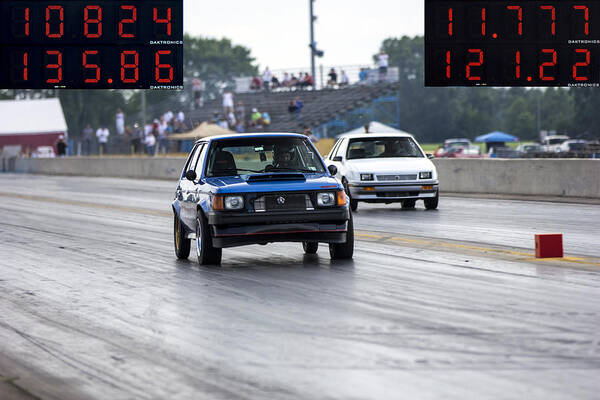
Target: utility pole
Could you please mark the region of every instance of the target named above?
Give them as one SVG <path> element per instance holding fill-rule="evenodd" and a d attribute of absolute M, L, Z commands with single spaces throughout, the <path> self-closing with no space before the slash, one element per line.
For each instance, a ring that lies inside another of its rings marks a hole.
<path fill-rule="evenodd" d="M 146 99 L 146 93 L 145 89 L 141 89 L 141 98 L 142 118 L 142 129 L 144 129 L 146 125 L 147 120 Z"/>
<path fill-rule="evenodd" d="M 314 23 L 316 18 L 314 15 L 314 10 L 313 6 L 315 0 L 309 0 L 310 16 L 310 38 L 311 60 L 311 75 L 313 78 L 313 89 L 317 88 L 316 87 L 316 79 L 315 60 L 315 56 L 316 44 L 314 38 Z"/>

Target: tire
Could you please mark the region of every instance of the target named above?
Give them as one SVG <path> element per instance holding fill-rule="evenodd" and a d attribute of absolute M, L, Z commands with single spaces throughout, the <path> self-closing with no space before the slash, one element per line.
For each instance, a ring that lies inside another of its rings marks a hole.
<path fill-rule="evenodd" d="M 429 210 L 434 210 L 438 208 L 439 200 L 439 190 L 434 198 L 429 198 L 424 200 L 424 204 L 426 209 Z"/>
<path fill-rule="evenodd" d="M 212 244 L 212 239 L 206 218 L 199 212 L 197 217 L 196 240 L 196 248 L 198 259 L 200 265 L 220 265 L 222 257 L 222 249 L 214 248 Z"/>
<path fill-rule="evenodd" d="M 348 183 L 344 178 L 343 182 L 343 186 L 345 191 L 347 195 L 350 200 L 350 207 L 353 212 L 357 211 L 358 205 L 358 200 L 354 200 L 352 199 L 348 185 Z"/>
<path fill-rule="evenodd" d="M 402 208 L 405 209 L 414 209 L 416 204 L 416 200 L 412 199 L 410 200 L 406 200 L 402 201 Z"/>
<path fill-rule="evenodd" d="M 191 240 L 185 237 L 185 230 L 177 214 L 174 214 L 174 246 L 176 257 L 179 259 L 186 259 L 189 257 L 191 248 Z"/>
<path fill-rule="evenodd" d="M 302 244 L 304 252 L 307 254 L 316 254 L 318 250 L 319 246 L 319 243 L 317 242 L 303 242 Z"/>
<path fill-rule="evenodd" d="M 348 222 L 348 228 L 346 238 L 346 242 L 342 243 L 333 243 L 329 245 L 330 256 L 332 260 L 347 260 L 353 258 L 354 248 L 354 235 L 353 220 L 352 215 Z"/>

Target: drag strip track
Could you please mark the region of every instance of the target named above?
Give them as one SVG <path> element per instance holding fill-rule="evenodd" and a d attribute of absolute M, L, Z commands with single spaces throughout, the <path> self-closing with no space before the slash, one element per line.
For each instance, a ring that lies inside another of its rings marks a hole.
<path fill-rule="evenodd" d="M 0 175 L 0 381 L 10 378 L 10 384 L 22 389 L 23 398 L 60 399 L 274 399 L 491 398 L 594 399 L 600 390 L 600 250 L 596 242 L 600 234 L 600 206 L 473 199 L 443 198 L 438 212 L 402 211 L 398 206 L 361 205 L 355 217 L 357 231 L 356 256 L 353 262 L 332 263 L 323 245 L 318 256 L 304 256 L 298 243 L 225 249 L 222 268 L 200 268 L 194 258 L 179 263 L 173 256 L 170 207 L 174 182 L 11 175 Z M 533 233 L 564 232 L 567 251 L 575 262 L 532 261 Z"/>

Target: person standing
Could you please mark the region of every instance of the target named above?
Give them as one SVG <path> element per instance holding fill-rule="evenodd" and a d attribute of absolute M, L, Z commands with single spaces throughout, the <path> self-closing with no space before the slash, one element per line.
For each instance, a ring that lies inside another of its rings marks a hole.
<path fill-rule="evenodd" d="M 233 93 L 229 90 L 226 90 L 223 94 L 223 103 L 222 101 L 223 109 L 223 114 L 226 115 L 233 111 L 234 107 L 234 97 Z"/>
<path fill-rule="evenodd" d="M 166 155 L 167 149 L 167 132 L 168 124 L 163 115 L 160 120 L 158 124 L 157 130 L 158 132 L 158 148 L 157 154 L 159 150 L 163 155 Z"/>
<path fill-rule="evenodd" d="M 57 153 L 58 157 L 62 158 L 66 157 L 66 156 L 68 145 L 65 141 L 65 137 L 62 135 L 60 135 L 56 144 Z"/>
<path fill-rule="evenodd" d="M 105 125 L 101 125 L 101 127 L 97 130 L 96 135 L 98 141 L 99 149 L 99 155 L 101 156 L 107 154 L 107 147 L 108 139 L 110 135 L 110 131 L 108 129 Z"/>
<path fill-rule="evenodd" d="M 269 67 L 266 67 L 262 77 L 263 85 L 264 89 L 268 92 L 270 87 L 270 84 L 272 79 L 272 75 L 270 70 Z"/>
<path fill-rule="evenodd" d="M 125 116 L 122 110 L 121 109 L 117 109 L 116 116 L 115 115 L 116 125 L 116 130 L 118 135 L 120 136 L 124 134 L 125 132 Z"/>
<path fill-rule="evenodd" d="M 203 82 L 198 78 L 194 78 L 192 82 L 192 88 L 194 99 L 194 109 L 199 109 L 204 106 L 203 105 L 203 96 L 202 98 Z"/>
<path fill-rule="evenodd" d="M 137 121 L 134 125 L 132 136 L 131 143 L 133 154 L 139 154 L 142 142 L 143 136 L 143 132 L 138 122 L 137 124 Z"/>
<path fill-rule="evenodd" d="M 341 76 L 340 87 L 348 86 L 349 84 L 349 78 L 344 70 L 341 71 Z"/>
<path fill-rule="evenodd" d="M 386 54 L 383 48 L 378 56 L 379 76 L 379 81 L 381 82 L 386 80 L 388 67 L 389 58 L 388 54 Z"/>
<path fill-rule="evenodd" d="M 87 124 L 84 129 L 82 133 L 83 143 L 83 150 L 84 154 L 83 155 L 87 156 L 91 155 L 91 151 L 93 134 L 94 133 L 92 128 L 90 124 Z"/>
<path fill-rule="evenodd" d="M 155 155 L 155 151 L 156 139 L 153 133 L 151 132 L 145 136 L 144 143 L 146 147 L 147 154 L 149 157 L 153 157 Z"/>
<path fill-rule="evenodd" d="M 331 69 L 328 75 L 329 78 L 328 83 L 327 85 L 332 88 L 334 88 L 337 83 L 337 74 L 334 68 L 331 68 Z"/>

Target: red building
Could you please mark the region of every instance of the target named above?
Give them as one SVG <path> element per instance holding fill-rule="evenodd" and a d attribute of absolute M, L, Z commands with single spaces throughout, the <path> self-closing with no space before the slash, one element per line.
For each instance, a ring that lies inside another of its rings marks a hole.
<path fill-rule="evenodd" d="M 58 99 L 42 99 L 40 100 L 20 100 L 0 101 L 0 148 L 7 146 L 21 145 L 22 152 L 35 152 L 39 146 L 50 146 L 54 147 L 58 139 L 62 134 L 67 140 L 68 131 L 62 107 Z"/>

